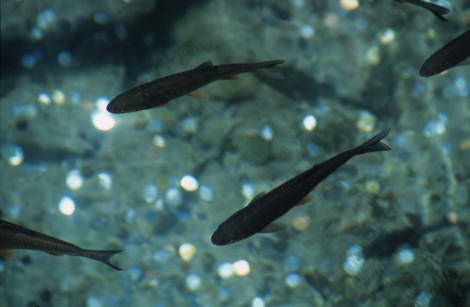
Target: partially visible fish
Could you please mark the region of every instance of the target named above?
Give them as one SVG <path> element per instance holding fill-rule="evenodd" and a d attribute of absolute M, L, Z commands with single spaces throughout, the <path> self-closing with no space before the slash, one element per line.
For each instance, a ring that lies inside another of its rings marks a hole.
<path fill-rule="evenodd" d="M 398 2 L 402 3 L 406 2 L 417 6 L 420 6 L 427 9 L 431 12 L 438 18 L 444 21 L 448 21 L 447 20 L 443 15 L 450 13 L 450 9 L 441 5 L 427 1 L 421 0 L 395 0 Z"/>
<path fill-rule="evenodd" d="M 110 263 L 110 259 L 113 255 L 123 251 L 121 250 L 94 250 L 84 249 L 72 244 L 50 236 L 4 220 L 0 219 L 0 254 L 6 256 L 11 254 L 11 249 L 24 249 L 41 251 L 58 256 L 65 255 L 85 257 L 99 261 L 108 265 L 116 270 L 122 270 L 122 269 Z"/>
<path fill-rule="evenodd" d="M 468 30 L 449 42 L 435 52 L 424 62 L 419 71 L 419 74 L 424 77 L 432 76 L 438 74 L 455 66 L 468 64 L 468 60 L 470 59 L 470 30 Z"/>
<path fill-rule="evenodd" d="M 242 73 L 259 71 L 264 74 L 273 78 L 283 78 L 276 66 L 284 62 L 284 60 L 273 60 L 258 63 L 238 64 L 213 65 L 211 61 L 207 61 L 201 64 L 194 69 L 173 74 L 138 86 L 130 89 L 112 99 L 107 107 L 107 111 L 115 114 L 133 112 L 162 106 L 174 99 L 184 95 L 189 94 L 208 84 L 218 80 L 235 79 L 236 75 Z"/>
<path fill-rule="evenodd" d="M 294 177 L 267 193 L 261 193 L 254 198 L 249 204 L 232 215 L 216 229 L 211 238 L 212 243 L 216 245 L 227 245 L 242 240 L 262 231 L 275 220 L 283 215 L 296 205 L 300 203 L 319 183 L 354 156 L 371 152 L 384 151 L 391 150 L 391 147 L 380 141 L 388 135 L 390 128 L 382 131 L 372 138 L 363 144 L 357 147 L 339 154 L 319 164 L 315 164 L 313 167 Z"/>

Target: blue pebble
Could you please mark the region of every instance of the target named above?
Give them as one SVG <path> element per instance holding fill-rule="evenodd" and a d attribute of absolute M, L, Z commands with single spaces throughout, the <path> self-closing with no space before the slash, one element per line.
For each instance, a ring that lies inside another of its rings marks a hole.
<path fill-rule="evenodd" d="M 293 254 L 291 253 L 284 258 L 284 267 L 289 271 L 294 271 L 298 270 L 300 265 L 300 261 L 299 257 L 295 254 Z"/>
<path fill-rule="evenodd" d="M 141 267 L 137 265 L 131 265 L 127 270 L 128 273 L 132 281 L 136 282 L 141 278 L 142 274 L 143 271 Z"/>
<path fill-rule="evenodd" d="M 185 211 L 181 210 L 179 210 L 178 213 L 178 220 L 183 221 L 183 220 L 187 220 L 189 217 L 189 213 Z"/>
<path fill-rule="evenodd" d="M 24 68 L 31 69 L 36 65 L 36 59 L 33 55 L 29 54 L 28 55 L 24 55 L 21 59 L 21 64 Z"/>
<path fill-rule="evenodd" d="M 69 51 L 65 50 L 59 53 L 57 59 L 60 64 L 65 67 L 69 66 L 71 63 L 72 57 Z"/>
<path fill-rule="evenodd" d="M 108 15 L 104 12 L 100 11 L 100 12 L 95 13 L 93 17 L 94 21 L 98 24 L 103 25 L 107 23 L 108 19 Z"/>
<path fill-rule="evenodd" d="M 317 156 L 319 152 L 319 148 L 316 144 L 312 143 L 311 143 L 307 144 L 307 146 L 308 152 L 310 157 L 315 157 Z"/>

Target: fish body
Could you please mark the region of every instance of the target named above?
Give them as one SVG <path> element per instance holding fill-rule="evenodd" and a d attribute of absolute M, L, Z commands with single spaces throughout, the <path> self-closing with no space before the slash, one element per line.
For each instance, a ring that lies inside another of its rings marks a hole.
<path fill-rule="evenodd" d="M 439 4 L 421 0 L 396 0 L 397 2 L 402 3 L 408 3 L 425 8 L 431 12 L 438 18 L 444 21 L 448 21 L 447 20 L 443 15 L 450 13 L 450 9 L 446 7 L 439 5 Z"/>
<path fill-rule="evenodd" d="M 423 64 L 420 69 L 419 74 L 424 77 L 432 76 L 440 73 L 455 66 L 460 65 L 467 61 L 470 57 L 470 30 L 468 30 L 446 44 L 430 56 Z"/>
<path fill-rule="evenodd" d="M 262 193 L 257 196 L 245 207 L 235 213 L 231 216 L 216 229 L 211 238 L 212 243 L 216 245 L 227 245 L 247 238 L 261 231 L 272 222 L 286 213 L 303 199 L 323 180 L 354 156 L 371 152 L 392 150 L 389 146 L 379 141 L 388 135 L 390 129 L 386 129 L 381 132 L 363 144 L 357 147 L 339 154 L 319 164 L 315 164 L 313 167 L 294 177 L 267 193 Z"/>
<path fill-rule="evenodd" d="M 56 256 L 65 255 L 85 257 L 102 262 L 117 270 L 121 270 L 120 268 L 111 264 L 109 260 L 113 255 L 123 251 L 121 250 L 91 250 L 82 248 L 62 240 L 56 238 L 27 228 L 4 220 L 0 219 L 0 250 L 17 249 L 24 249 L 42 251 Z"/>
<path fill-rule="evenodd" d="M 107 106 L 107 111 L 115 114 L 133 112 L 162 106 L 174 99 L 184 95 L 189 94 L 208 84 L 218 80 L 229 79 L 233 79 L 237 74 L 249 72 L 254 72 L 263 69 L 271 69 L 285 61 L 282 60 L 275 60 L 256 63 L 213 65 L 211 61 L 207 61 L 191 70 L 181 72 L 164 77 L 135 87 L 115 97 Z M 274 68 L 271 76 L 275 78 L 279 76 Z"/>

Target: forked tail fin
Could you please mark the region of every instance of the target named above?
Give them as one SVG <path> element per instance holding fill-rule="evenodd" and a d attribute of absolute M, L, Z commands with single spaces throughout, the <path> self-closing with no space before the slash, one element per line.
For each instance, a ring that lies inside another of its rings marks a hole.
<path fill-rule="evenodd" d="M 114 254 L 122 252 L 122 250 L 86 250 L 87 254 L 86 257 L 99 261 L 108 265 L 114 269 L 119 271 L 123 270 L 122 269 L 110 263 L 110 259 Z"/>
<path fill-rule="evenodd" d="M 354 149 L 354 153 L 357 155 L 371 152 L 384 151 L 388 151 L 392 149 L 386 144 L 380 141 L 388 135 L 391 129 L 389 128 L 380 132 L 369 140 Z"/>

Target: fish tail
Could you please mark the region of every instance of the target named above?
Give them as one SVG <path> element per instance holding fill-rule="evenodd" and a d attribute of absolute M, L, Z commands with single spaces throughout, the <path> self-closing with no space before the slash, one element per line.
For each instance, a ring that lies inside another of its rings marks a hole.
<path fill-rule="evenodd" d="M 123 270 L 122 269 L 110 263 L 110 259 L 114 254 L 122 252 L 124 250 L 86 250 L 86 255 L 85 257 L 96 260 L 108 265 L 114 269 L 119 271 Z"/>
<path fill-rule="evenodd" d="M 254 69 L 253 70 L 258 74 L 262 76 L 274 79 L 281 80 L 285 78 L 282 74 L 281 70 L 277 67 L 276 66 L 285 62 L 284 60 L 272 60 L 270 61 L 266 61 L 253 64 L 254 65 Z"/>
<path fill-rule="evenodd" d="M 355 155 L 357 155 L 371 152 L 384 151 L 388 151 L 392 149 L 386 144 L 380 141 L 388 135 L 391 129 L 389 128 L 380 132 L 369 140 L 365 142 L 365 143 L 357 147 L 353 150 Z"/>

